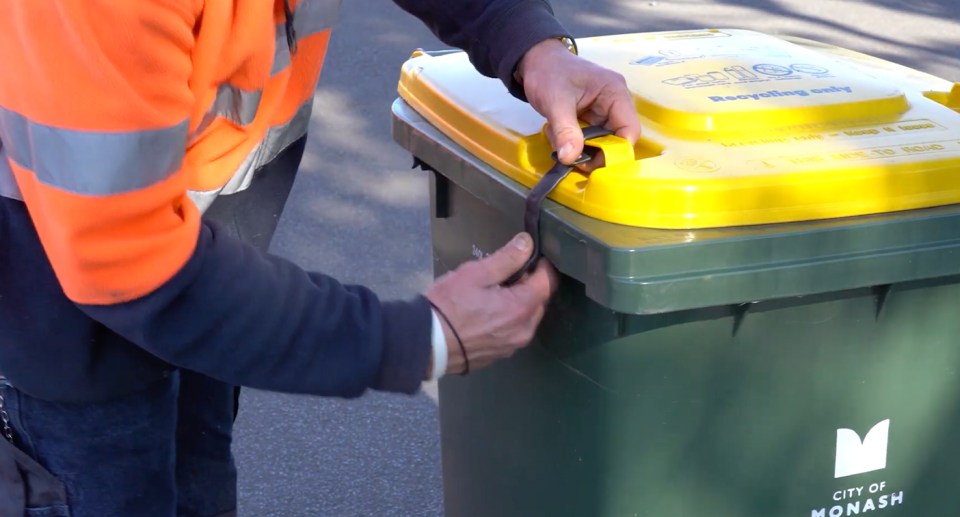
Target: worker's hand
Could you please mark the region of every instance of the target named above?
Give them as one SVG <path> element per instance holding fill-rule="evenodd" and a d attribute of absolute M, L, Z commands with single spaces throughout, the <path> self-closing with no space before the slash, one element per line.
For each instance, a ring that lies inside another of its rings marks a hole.
<path fill-rule="evenodd" d="M 438 280 L 426 295 L 448 318 L 462 341 L 472 371 L 513 355 L 516 350 L 529 344 L 544 314 L 547 304 L 557 286 L 557 273 L 545 259 L 541 258 L 533 272 L 509 287 L 501 287 L 502 283 L 523 267 L 532 252 L 533 244 L 530 236 L 524 233 L 517 236 L 512 242 L 484 259 L 467 262 Z M 447 374 L 462 373 L 466 364 L 457 338 L 441 316 L 448 348 Z"/>
<path fill-rule="evenodd" d="M 579 157 L 583 150 L 583 135 L 578 118 L 592 125 L 603 126 L 635 145 L 641 133 L 641 127 L 631 93 L 622 75 L 571 53 L 559 39 L 548 39 L 534 46 L 522 57 L 517 70 L 517 79 L 522 83 L 529 104 L 547 119 L 549 125 L 548 136 L 560 160 L 568 165 Z M 590 171 L 602 165 L 602 153 L 581 168 L 586 171 Z"/>

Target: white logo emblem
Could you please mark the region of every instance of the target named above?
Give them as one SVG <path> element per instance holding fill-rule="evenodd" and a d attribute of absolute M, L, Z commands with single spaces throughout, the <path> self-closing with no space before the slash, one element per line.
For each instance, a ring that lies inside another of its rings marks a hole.
<path fill-rule="evenodd" d="M 848 429 L 837 429 L 835 473 L 835 479 L 884 469 L 886 465 L 890 419 L 887 419 L 877 424 L 869 431 L 861 442 L 859 435 L 855 431 Z"/>

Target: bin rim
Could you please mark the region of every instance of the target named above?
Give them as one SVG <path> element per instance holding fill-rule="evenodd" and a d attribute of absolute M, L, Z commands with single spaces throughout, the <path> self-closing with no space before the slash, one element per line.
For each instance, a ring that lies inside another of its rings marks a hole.
<path fill-rule="evenodd" d="M 645 131 L 631 148 L 625 141 L 602 143 L 608 164 L 587 177 L 575 173 L 558 184 L 550 198 L 591 218 L 631 226 L 666 229 L 702 229 L 840 218 L 949 205 L 960 202 L 960 123 L 960 88 L 949 81 L 837 47 L 741 29 L 703 29 L 602 35 L 582 40 L 581 56 L 624 75 Z M 401 66 L 398 90 L 400 97 L 466 149 L 525 186 L 532 186 L 553 166 L 543 116 L 478 73 L 463 52 L 418 52 Z"/>
<path fill-rule="evenodd" d="M 612 311 L 628 314 L 650 314 L 814 295 L 920 280 L 960 275 L 960 205 L 839 219 L 707 230 L 665 230 L 623 226 L 590 218 L 548 199 L 544 202 L 541 224 L 543 254 L 560 272 L 585 285 L 585 295 Z M 477 158 L 419 115 L 406 101 L 398 97 L 392 105 L 392 137 L 411 155 L 497 211 L 521 220 L 527 188 Z"/>

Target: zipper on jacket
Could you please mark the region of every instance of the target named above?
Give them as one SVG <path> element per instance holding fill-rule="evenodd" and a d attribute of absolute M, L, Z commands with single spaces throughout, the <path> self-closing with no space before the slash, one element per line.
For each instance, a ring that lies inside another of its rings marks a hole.
<path fill-rule="evenodd" d="M 297 48 L 296 32 L 294 26 L 294 12 L 291 10 L 289 0 L 283 0 L 285 15 L 285 29 L 288 45 L 291 55 L 296 54 Z"/>
<path fill-rule="evenodd" d="M 0 374 L 0 428 L 2 428 L 2 434 L 10 443 L 14 443 L 13 435 L 9 417 L 6 406 L 6 402 L 3 396 L 3 391 L 7 384 L 7 379 Z"/>

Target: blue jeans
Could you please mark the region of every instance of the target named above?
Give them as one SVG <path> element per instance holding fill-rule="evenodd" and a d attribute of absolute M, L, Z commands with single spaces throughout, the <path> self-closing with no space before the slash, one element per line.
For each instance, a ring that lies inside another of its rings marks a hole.
<path fill-rule="evenodd" d="M 0 449 L 0 497 L 5 499 L 27 494 L 26 517 L 198 517 L 235 516 L 237 475 L 231 449 L 234 408 L 234 387 L 193 372 L 181 370 L 142 391 L 111 401 L 92 404 L 69 404 L 48 402 L 30 397 L 8 384 L 0 386 L 14 436 L 15 448 Z M 25 479 L 33 472 L 34 487 L 19 488 L 9 480 L 11 469 L 3 469 L 5 459 L 7 464 L 16 463 Z M 57 490 L 64 491 L 66 501 L 58 501 Z M 4 514 L 4 506 L 0 503 L 0 517 L 21 517 Z M 36 497 L 43 491 L 48 497 Z"/>

